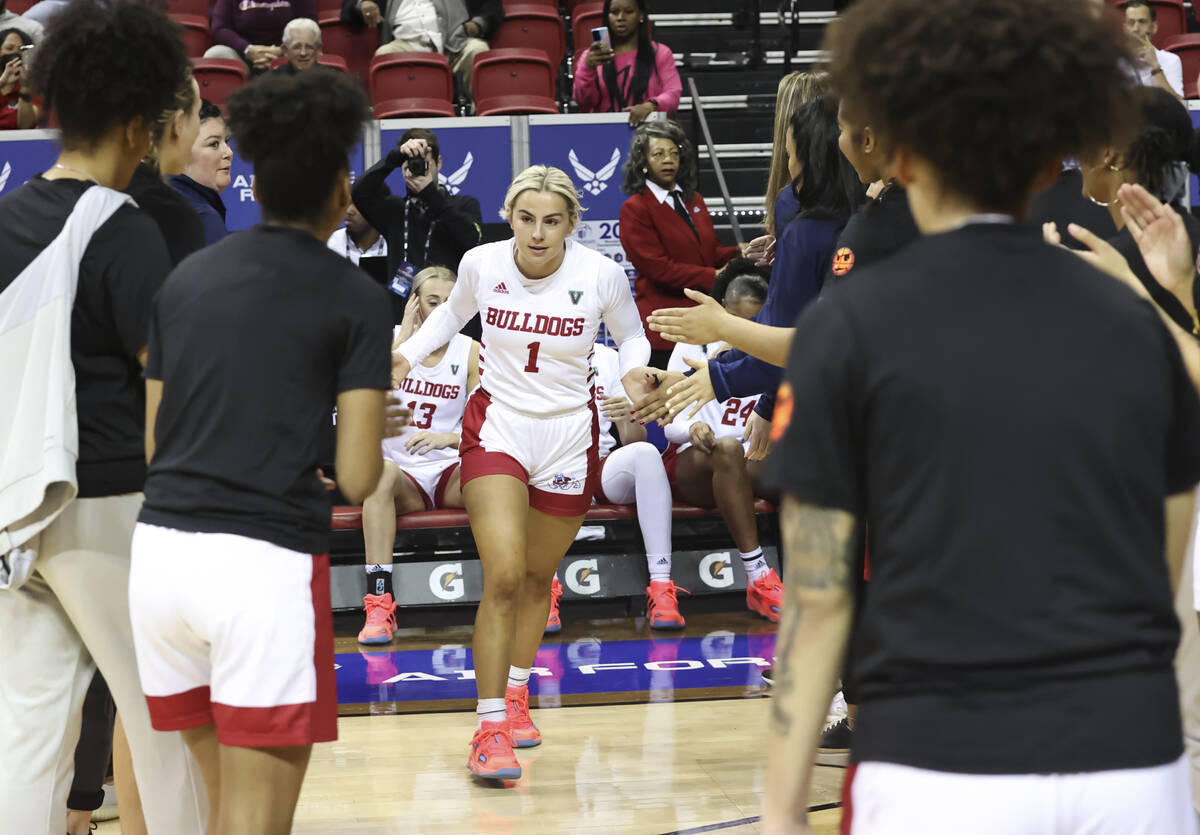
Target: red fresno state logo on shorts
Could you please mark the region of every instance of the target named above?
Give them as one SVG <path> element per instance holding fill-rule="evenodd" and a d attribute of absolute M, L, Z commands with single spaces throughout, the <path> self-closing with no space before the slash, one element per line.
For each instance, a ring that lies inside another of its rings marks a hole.
<path fill-rule="evenodd" d="M 836 252 L 833 258 L 832 267 L 832 271 L 835 276 L 842 276 L 849 272 L 853 267 L 855 262 L 855 256 L 852 250 L 847 247 L 841 247 Z"/>

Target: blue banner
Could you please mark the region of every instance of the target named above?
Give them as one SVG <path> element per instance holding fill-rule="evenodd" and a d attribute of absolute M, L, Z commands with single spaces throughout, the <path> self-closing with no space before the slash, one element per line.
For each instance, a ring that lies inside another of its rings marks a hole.
<path fill-rule="evenodd" d="M 11 192 L 34 176 L 47 170 L 53 165 L 59 151 L 56 138 L 57 132 L 37 130 L 39 131 L 14 131 L 0 133 L 0 195 Z"/>
<path fill-rule="evenodd" d="M 227 209 L 226 226 L 231 231 L 237 231 L 249 228 L 259 223 L 261 219 L 261 213 L 258 205 L 253 196 L 253 166 L 239 156 L 235 143 L 230 142 L 234 155 L 230 170 L 231 184 L 221 195 Z M 353 182 L 364 170 L 364 156 L 363 145 L 361 141 L 350 153 L 351 182 Z"/>
<path fill-rule="evenodd" d="M 385 156 L 394 149 L 405 130 L 415 127 L 429 128 L 436 135 L 442 160 L 439 182 L 453 195 L 462 194 L 471 196 L 479 200 L 483 223 L 500 223 L 499 213 L 512 178 L 512 135 L 511 120 L 507 117 L 475 117 L 468 118 L 383 120 L 380 124 L 380 155 Z M 386 181 L 394 194 L 405 194 L 406 188 L 402 173 L 397 169 Z"/>

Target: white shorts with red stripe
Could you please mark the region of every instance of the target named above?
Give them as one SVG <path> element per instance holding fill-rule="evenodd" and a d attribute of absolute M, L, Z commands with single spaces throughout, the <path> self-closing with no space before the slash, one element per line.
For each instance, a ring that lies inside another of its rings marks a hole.
<path fill-rule="evenodd" d="M 415 485 L 424 501 L 426 511 L 444 507 L 444 498 L 446 489 L 452 477 L 460 465 L 458 458 L 433 460 L 429 462 L 414 464 L 407 460 L 402 464 L 389 456 L 384 457 L 396 464 L 404 475 Z"/>
<path fill-rule="evenodd" d="M 849 768 L 843 787 L 842 835 L 1051 835 L 1166 835 L 1195 835 L 1197 829 L 1191 801 L 1188 761 L 1184 757 L 1160 766 L 1069 774 L 990 775 L 941 772 L 882 762 L 865 762 Z"/>
<path fill-rule="evenodd" d="M 328 556 L 292 551 L 264 541 L 230 534 L 188 532 L 138 523 L 133 536 L 129 598 L 137 661 L 153 727 L 161 731 L 183 730 L 214 723 L 220 744 L 247 747 L 293 746 L 333 740 L 337 738 L 337 709 Z"/>
<path fill-rule="evenodd" d="M 464 417 L 460 452 L 463 486 L 473 479 L 489 475 L 510 475 L 528 484 L 530 507 L 552 515 L 574 516 L 586 513 L 597 485 L 600 470 L 598 455 L 598 420 L 594 399 L 578 411 L 559 416 L 537 417 L 518 412 L 493 401 L 481 386 L 469 397 Z"/>

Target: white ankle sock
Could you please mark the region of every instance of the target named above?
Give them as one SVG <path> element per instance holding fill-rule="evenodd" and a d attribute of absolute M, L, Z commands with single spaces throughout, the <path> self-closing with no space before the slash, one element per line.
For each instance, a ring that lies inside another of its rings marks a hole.
<path fill-rule="evenodd" d="M 741 558 L 747 574 L 749 582 L 754 582 L 769 571 L 769 567 L 764 557 L 763 557 L 761 548 L 757 548 L 753 551 L 748 553 L 739 552 Z"/>
<path fill-rule="evenodd" d="M 672 560 L 672 555 L 670 553 L 663 555 L 647 555 L 647 562 L 651 581 L 669 581 L 670 577 Z"/>
<path fill-rule="evenodd" d="M 393 573 L 393 564 L 390 563 L 385 565 L 379 564 L 366 564 L 365 567 L 366 573 L 369 575 L 373 573 L 380 572 Z"/>
<path fill-rule="evenodd" d="M 519 688 L 527 685 L 531 675 L 531 668 L 521 668 L 510 665 L 508 677 L 507 686 Z"/>
<path fill-rule="evenodd" d="M 505 701 L 503 698 L 492 698 L 490 699 L 479 699 L 477 702 L 477 729 L 481 727 L 484 721 L 495 722 L 503 722 L 506 714 Z"/>

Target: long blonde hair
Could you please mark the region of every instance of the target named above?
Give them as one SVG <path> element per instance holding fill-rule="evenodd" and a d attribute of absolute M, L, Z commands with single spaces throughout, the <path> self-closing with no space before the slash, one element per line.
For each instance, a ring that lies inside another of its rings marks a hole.
<path fill-rule="evenodd" d="M 775 115 L 772 158 L 765 198 L 765 224 L 768 234 L 775 234 L 774 213 L 776 201 L 779 195 L 790 182 L 786 149 L 786 135 L 792 115 L 799 106 L 829 91 L 829 75 L 822 71 L 801 72 L 797 71 L 782 77 L 778 86 Z"/>
<path fill-rule="evenodd" d="M 160 156 L 163 142 L 166 137 L 166 133 L 177 115 L 181 112 L 186 113 L 190 112 L 195 105 L 199 95 L 194 77 L 189 70 L 183 83 L 177 88 L 172 106 L 161 112 L 156 120 L 151 126 L 151 141 L 145 161 L 157 172 L 160 168 Z"/>
<path fill-rule="evenodd" d="M 568 208 L 569 219 L 572 224 L 578 222 L 583 211 L 578 192 L 569 176 L 559 168 L 542 165 L 534 165 L 525 169 L 514 178 L 507 192 L 500 215 L 505 221 L 511 221 L 512 209 L 517 198 L 526 191 L 544 192 L 556 194 L 563 198 Z"/>

